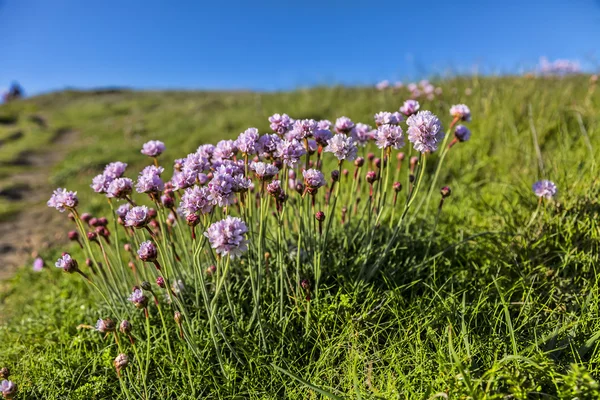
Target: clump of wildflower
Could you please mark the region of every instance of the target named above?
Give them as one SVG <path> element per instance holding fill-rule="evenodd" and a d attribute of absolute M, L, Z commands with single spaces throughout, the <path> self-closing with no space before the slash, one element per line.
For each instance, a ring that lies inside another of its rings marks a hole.
<path fill-rule="evenodd" d="M 351 132 L 355 125 L 351 119 L 347 117 L 343 116 L 336 120 L 335 127 L 336 132 L 339 133 L 347 134 Z"/>
<path fill-rule="evenodd" d="M 74 209 L 78 204 L 77 192 L 69 191 L 63 188 L 59 188 L 54 190 L 53 194 L 49 200 L 48 199 L 47 205 L 50 207 L 56 208 L 58 211 L 63 212 L 67 209 Z"/>
<path fill-rule="evenodd" d="M 13 399 L 16 394 L 17 390 L 17 386 L 14 382 L 7 380 L 3 380 L 0 384 L 0 391 L 5 399 Z"/>
<path fill-rule="evenodd" d="M 303 176 L 306 187 L 306 191 L 311 194 L 315 194 L 320 187 L 326 185 L 326 181 L 321 171 L 314 169 L 303 170 Z"/>
<path fill-rule="evenodd" d="M 186 189 L 181 199 L 180 208 L 186 217 L 189 215 L 199 212 L 202 214 L 207 214 L 212 211 L 213 205 L 210 199 L 211 194 L 209 189 L 206 187 L 201 187 L 193 186 L 193 187 Z"/>
<path fill-rule="evenodd" d="M 242 254 L 248 250 L 247 241 L 244 236 L 248 231 L 245 223 L 239 218 L 228 216 L 224 219 L 216 222 L 210 225 L 208 230 L 203 234 L 208 238 L 212 248 L 221 256 L 228 256 L 231 258 L 241 257 Z"/>
<path fill-rule="evenodd" d="M 259 138 L 259 134 L 257 128 L 248 128 L 247 130 L 239 135 L 237 140 L 235 141 L 235 145 L 239 150 L 242 154 L 249 155 L 253 154 L 257 152 L 257 143 Z"/>
<path fill-rule="evenodd" d="M 274 114 L 268 118 L 270 124 L 270 128 L 276 133 L 280 135 L 286 134 L 291 128 L 294 121 L 286 114 Z"/>
<path fill-rule="evenodd" d="M 458 105 L 453 105 L 450 109 L 450 114 L 455 118 L 462 121 L 467 121 L 467 122 L 471 121 L 471 112 L 469 108 L 469 107 L 464 104 L 456 104 Z"/>
<path fill-rule="evenodd" d="M 148 240 L 141 243 L 137 253 L 140 259 L 141 260 L 147 262 L 152 262 L 156 260 L 158 253 L 157 249 L 153 242 Z"/>
<path fill-rule="evenodd" d="M 143 144 L 142 148 L 141 153 L 150 157 L 156 157 L 163 153 L 166 149 L 164 143 L 160 141 L 156 140 L 152 140 Z"/>
<path fill-rule="evenodd" d="M 343 134 L 336 134 L 327 142 L 328 144 L 324 151 L 333 153 L 339 161 L 346 160 L 351 161 L 355 159 L 358 151 L 357 147 L 352 138 L 347 136 Z"/>
<path fill-rule="evenodd" d="M 557 187 L 553 181 L 547 180 L 542 180 L 533 184 L 533 191 L 536 196 L 540 198 L 552 199 L 557 193 Z"/>
<path fill-rule="evenodd" d="M 76 260 L 71 257 L 69 253 L 63 253 L 61 257 L 59 258 L 55 264 L 56 267 L 59 268 L 63 269 L 65 272 L 70 273 L 77 272 L 78 270 L 78 264 Z"/>
<path fill-rule="evenodd" d="M 128 300 L 132 302 L 138 309 L 144 308 L 146 307 L 148 302 L 148 298 L 144 295 L 143 291 L 139 288 L 135 288 L 131 294 L 128 298 Z"/>
<path fill-rule="evenodd" d="M 405 143 L 404 140 L 402 128 L 399 126 L 386 124 L 379 126 L 375 134 L 375 140 L 378 148 L 390 148 L 399 149 L 403 147 Z"/>
<path fill-rule="evenodd" d="M 408 117 L 416 113 L 420 109 L 420 105 L 418 101 L 410 99 L 411 100 L 406 100 L 399 110 L 400 112 Z"/>
<path fill-rule="evenodd" d="M 298 162 L 302 156 L 306 154 L 306 150 L 302 144 L 297 140 L 294 139 L 290 140 L 285 139 L 278 144 L 275 156 L 281 159 L 288 166 L 293 168 Z"/>
<path fill-rule="evenodd" d="M 432 152 L 436 150 L 443 139 L 444 135 L 439 119 L 434 114 L 429 111 L 421 111 L 416 114 L 411 116 L 407 119 L 408 129 L 408 140 L 413 143 L 415 149 L 420 152 Z"/>
<path fill-rule="evenodd" d="M 144 168 L 139 175 L 138 180 L 136 184 L 136 191 L 139 193 L 156 193 L 161 192 L 164 188 L 164 184 L 160 176 L 163 172 L 164 168 L 152 165 Z"/>
<path fill-rule="evenodd" d="M 111 182 L 108 187 L 106 191 L 107 197 L 111 197 L 120 199 L 124 199 L 132 193 L 133 187 L 133 181 L 128 178 L 117 178 Z"/>
<path fill-rule="evenodd" d="M 250 169 L 254 171 L 259 180 L 269 180 L 279 173 L 279 169 L 274 165 L 262 162 L 252 162 L 250 165 Z"/>
<path fill-rule="evenodd" d="M 114 321 L 109 318 L 105 318 L 107 319 L 98 319 L 98 320 L 95 327 L 97 331 L 101 332 L 102 333 L 106 333 L 115 331 L 116 326 Z"/>
<path fill-rule="evenodd" d="M 148 207 L 144 206 L 135 206 L 128 211 L 125 217 L 125 225 L 130 227 L 141 228 L 145 227 L 150 219 Z"/>

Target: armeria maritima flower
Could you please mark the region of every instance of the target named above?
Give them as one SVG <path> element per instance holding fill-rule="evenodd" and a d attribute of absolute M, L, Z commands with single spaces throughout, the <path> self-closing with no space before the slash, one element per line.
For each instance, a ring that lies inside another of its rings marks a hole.
<path fill-rule="evenodd" d="M 235 142 L 236 146 L 242 154 L 250 155 L 257 153 L 257 143 L 259 138 L 259 134 L 257 128 L 247 128 L 244 132 L 240 134 Z"/>
<path fill-rule="evenodd" d="M 444 135 L 439 119 L 434 114 L 429 111 L 421 111 L 416 114 L 410 116 L 407 120 L 408 129 L 407 132 L 409 141 L 413 143 L 415 149 L 420 152 L 432 152 L 436 150 L 443 139 Z"/>
<path fill-rule="evenodd" d="M 67 209 L 71 209 L 75 208 L 78 204 L 77 192 L 69 191 L 62 188 L 57 188 L 53 193 L 53 194 L 46 204 L 50 207 L 56 208 L 58 211 L 63 212 Z"/>
<path fill-rule="evenodd" d="M 141 289 L 137 288 L 136 287 L 128 298 L 128 300 L 132 302 L 136 307 L 137 308 L 144 308 L 146 307 L 148 302 L 148 298 L 146 297 Z"/>
<path fill-rule="evenodd" d="M 461 142 L 467 141 L 470 139 L 471 133 L 469 129 L 466 126 L 462 125 L 457 125 L 454 132 L 456 139 Z"/>
<path fill-rule="evenodd" d="M 71 257 L 69 253 L 63 253 L 63 255 L 56 261 L 55 266 L 58 268 L 62 269 L 66 272 L 68 273 L 72 273 L 78 270 L 78 264 L 76 260 Z"/>
<path fill-rule="evenodd" d="M 450 113 L 453 117 L 463 121 L 467 121 L 467 122 L 471 121 L 471 112 L 469 108 L 469 107 L 464 104 L 456 104 L 458 105 L 453 105 L 450 109 Z"/>
<path fill-rule="evenodd" d="M 250 165 L 250 169 L 254 171 L 259 180 L 268 180 L 274 177 L 280 170 L 274 165 L 262 162 L 252 162 Z"/>
<path fill-rule="evenodd" d="M 275 156 L 281 159 L 288 166 L 293 168 L 298 162 L 302 156 L 306 154 L 306 150 L 302 144 L 297 140 L 294 139 L 290 140 L 284 140 L 279 143 L 275 152 Z"/>
<path fill-rule="evenodd" d="M 4 399 L 13 399 L 17 392 L 17 386 L 14 382 L 7 380 L 2 380 L 0 383 L 0 393 L 3 395 Z"/>
<path fill-rule="evenodd" d="M 98 320 L 95 327 L 97 331 L 101 332 L 102 333 L 106 333 L 115 331 L 116 326 L 114 321 L 109 318 L 105 318 L 107 319 L 98 319 Z"/>
<path fill-rule="evenodd" d="M 534 193 L 537 197 L 549 199 L 553 198 L 557 193 L 557 187 L 553 181 L 547 180 L 542 180 L 535 183 L 532 188 L 533 188 Z"/>
<path fill-rule="evenodd" d="M 309 193 L 313 194 L 322 186 L 326 185 L 326 181 L 321 171 L 314 169 L 309 169 L 303 171 L 304 182 Z"/>
<path fill-rule="evenodd" d="M 343 116 L 339 118 L 338 117 L 335 123 L 335 129 L 337 133 L 340 133 L 347 134 L 351 132 L 355 125 L 351 119 L 347 117 Z"/>
<path fill-rule="evenodd" d="M 407 116 L 410 116 L 414 114 L 419 110 L 420 106 L 419 102 L 415 100 L 410 99 L 412 100 L 406 100 L 399 110 L 401 113 Z"/>
<path fill-rule="evenodd" d="M 211 192 L 207 187 L 203 187 L 193 186 L 194 187 L 187 188 L 181 198 L 180 209 L 186 217 L 191 214 L 201 213 L 202 214 L 207 214 L 211 212 L 214 204 L 211 201 Z"/>
<path fill-rule="evenodd" d="M 133 181 L 128 178 L 117 178 L 110 183 L 106 192 L 107 197 L 110 197 L 122 199 L 125 198 L 132 193 L 133 187 Z"/>
<path fill-rule="evenodd" d="M 156 260 L 158 254 L 158 250 L 153 242 L 148 240 L 141 243 L 137 253 L 140 259 L 141 260 L 147 262 L 152 262 Z"/>
<path fill-rule="evenodd" d="M 276 134 L 283 135 L 288 132 L 291 128 L 294 120 L 290 118 L 287 114 L 274 114 L 268 118 L 270 123 L 270 127 Z"/>
<path fill-rule="evenodd" d="M 152 140 L 147 142 L 142 146 L 142 148 L 141 153 L 150 157 L 156 157 L 163 153 L 165 150 L 165 146 L 163 142 L 156 140 Z"/>
<path fill-rule="evenodd" d="M 242 254 L 248 250 L 247 241 L 244 236 L 248 231 L 246 224 L 240 218 L 228 216 L 224 219 L 216 222 L 209 226 L 208 230 L 204 234 L 209 240 L 211 247 L 215 249 L 216 253 L 222 256 L 228 256 L 231 258 L 241 257 Z"/>
<path fill-rule="evenodd" d="M 327 142 L 328 144 L 323 151 L 333 153 L 339 161 L 346 160 L 352 161 L 356 158 L 358 149 L 352 138 L 347 136 L 344 134 L 336 134 Z"/>
<path fill-rule="evenodd" d="M 378 127 L 375 134 L 375 140 L 378 148 L 390 148 L 399 149 L 403 147 L 405 143 L 404 140 L 402 128 L 400 126 L 394 125 L 385 124 Z"/>
<path fill-rule="evenodd" d="M 161 192 L 164 188 L 164 184 L 160 176 L 163 172 L 164 168 L 152 165 L 146 167 L 140 172 L 136 186 L 136 191 L 139 193 L 154 193 Z"/>
<path fill-rule="evenodd" d="M 149 215 L 149 210 L 147 206 L 135 206 L 128 211 L 125 217 L 125 225 L 128 226 L 138 228 L 142 228 L 147 225 L 150 218 Z"/>

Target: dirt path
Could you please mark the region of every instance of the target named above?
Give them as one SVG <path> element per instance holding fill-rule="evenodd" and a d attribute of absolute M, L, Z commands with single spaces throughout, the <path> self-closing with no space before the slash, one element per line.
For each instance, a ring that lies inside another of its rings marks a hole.
<path fill-rule="evenodd" d="M 50 247 L 54 244 L 65 241 L 66 237 L 63 229 L 57 229 L 57 224 L 65 224 L 67 219 L 59 217 L 56 212 L 45 205 L 53 189 L 49 182 L 49 173 L 52 167 L 64 158 L 68 150 L 68 144 L 77 139 L 78 132 L 74 130 L 62 129 L 57 132 L 51 145 L 42 151 L 21 153 L 16 159 L 19 164 L 29 166 L 24 171 L 14 174 L 6 182 L 12 189 L 3 195 L 13 201 L 26 201 L 30 206 L 9 220 L 0 221 L 0 280 L 4 279 L 11 275 L 17 267 L 23 265 L 30 259 L 32 252 Z"/>

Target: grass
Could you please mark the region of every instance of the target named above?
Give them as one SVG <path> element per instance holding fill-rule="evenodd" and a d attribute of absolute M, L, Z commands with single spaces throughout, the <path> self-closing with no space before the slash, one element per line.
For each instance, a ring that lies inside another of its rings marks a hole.
<path fill-rule="evenodd" d="M 598 264 L 600 251 L 600 183 L 596 159 L 600 161 L 600 95 L 590 87 L 585 75 L 561 79 L 503 78 L 463 78 L 442 82 L 443 97 L 421 104 L 446 120 L 449 105 L 466 102 L 473 112 L 472 140 L 452 148 L 438 182 L 451 186 L 453 195 L 445 203 L 435 234 L 430 234 L 436 212 L 426 208 L 399 238 L 391 255 L 371 282 L 356 285 L 356 260 L 365 258 L 365 241 L 352 241 L 344 252 L 344 231 L 336 229 L 321 284 L 320 300 L 293 309 L 283 323 L 270 308 L 263 310 L 269 341 L 265 351 L 255 324 L 246 330 L 225 326 L 243 365 L 229 355 L 224 362 L 228 378 L 222 373 L 201 311 L 191 322 L 198 325 L 197 357 L 173 333 L 174 359 L 163 342 L 154 342 L 147 379 L 151 398 L 254 398 L 258 399 L 357 398 L 545 398 L 599 398 L 600 337 Z M 296 118 L 334 119 L 342 114 L 370 124 L 375 111 L 397 109 L 406 95 L 367 89 L 334 87 L 279 93 L 128 92 L 54 93 L 1 107 L 0 114 L 17 116 L 13 125 L 2 125 L 2 135 L 18 126 L 25 131 L 24 142 L 7 144 L 0 154 L 0 160 L 10 160 L 17 152 L 35 150 L 49 143 L 32 138 L 38 128 L 26 118 L 33 113 L 44 113 L 52 130 L 67 127 L 80 133 L 76 142 L 65 144 L 68 154 L 51 172 L 52 183 L 79 191 L 81 206 L 97 215 L 108 212 L 105 200 L 88 189 L 89 181 L 107 163 L 118 159 L 130 163 L 130 171 L 137 171 L 148 163 L 138 150 L 148 138 L 166 142 L 169 159 L 184 156 L 201 144 L 235 136 L 251 125 L 268 132 L 267 116 L 284 111 Z M 111 363 L 117 351 L 113 342 L 84 327 L 109 314 L 108 307 L 77 278 L 50 268 L 39 275 L 23 268 L 10 280 L 1 295 L 0 366 L 9 365 L 20 388 L 19 398 L 126 398 Z M 559 188 L 559 197 L 536 212 L 537 202 L 530 185 L 542 177 L 555 181 Z M 84 256 L 74 243 L 42 254 L 50 265 L 65 248 L 81 260 Z M 250 293 L 233 293 L 238 314 L 251 302 Z M 383 228 L 374 239 L 376 250 L 384 246 L 391 232 Z M 133 326 L 145 326 L 142 314 L 131 312 Z M 160 337 L 160 324 L 152 327 L 154 337 Z M 430 162 L 426 184 L 436 163 Z"/>

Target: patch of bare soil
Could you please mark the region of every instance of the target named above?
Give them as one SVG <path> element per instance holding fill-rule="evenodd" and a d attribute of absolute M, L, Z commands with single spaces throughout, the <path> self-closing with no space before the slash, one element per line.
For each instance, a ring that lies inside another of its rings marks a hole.
<path fill-rule="evenodd" d="M 17 267 L 25 264 L 31 257 L 32 252 L 47 248 L 66 240 L 64 230 L 59 227 L 67 223 L 67 218 L 60 218 L 56 211 L 49 208 L 45 204 L 53 189 L 49 182 L 49 172 L 53 166 L 64 158 L 70 143 L 77 138 L 79 132 L 69 129 L 61 129 L 56 132 L 52 145 L 43 151 L 35 152 L 23 152 L 16 157 L 15 164 L 28 166 L 25 170 L 12 175 L 9 179 L 9 183 L 0 189 L 0 196 L 10 201 L 27 201 L 31 206 L 17 214 L 11 219 L 0 222 L 0 280 L 9 277 Z"/>

